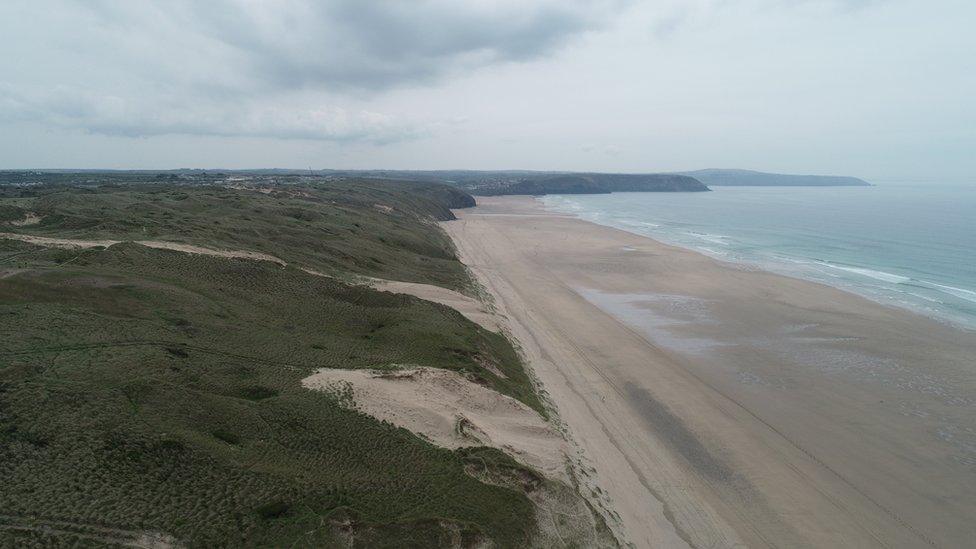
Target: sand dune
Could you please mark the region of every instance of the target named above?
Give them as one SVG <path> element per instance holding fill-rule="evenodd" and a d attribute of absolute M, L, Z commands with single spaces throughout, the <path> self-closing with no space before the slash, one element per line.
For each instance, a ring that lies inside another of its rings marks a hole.
<path fill-rule="evenodd" d="M 418 298 L 434 302 L 453 308 L 472 321 L 491 331 L 501 331 L 500 318 L 484 304 L 478 300 L 455 291 L 433 285 L 369 278 L 368 283 L 374 288 L 384 291 L 412 295 Z"/>
<path fill-rule="evenodd" d="M 555 479 L 570 483 L 567 473 L 565 440 L 539 414 L 519 401 L 472 382 L 454 372 L 439 369 L 415 367 L 392 371 L 322 369 L 302 381 L 306 387 L 340 393 L 347 390 L 355 408 L 374 417 L 405 428 L 440 446 L 453 449 L 462 447 L 487 446 L 501 449 L 519 461 Z"/>

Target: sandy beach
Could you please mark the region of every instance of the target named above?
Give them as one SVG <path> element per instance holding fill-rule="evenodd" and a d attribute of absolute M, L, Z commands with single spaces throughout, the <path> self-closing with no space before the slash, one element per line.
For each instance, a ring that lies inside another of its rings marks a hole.
<path fill-rule="evenodd" d="M 720 262 L 637 235 L 547 212 L 531 197 L 478 198 L 478 208 L 456 211 L 459 220 L 442 223 L 457 245 L 461 258 L 490 292 L 570 438 L 579 446 L 580 480 L 621 538 L 638 547 L 964 547 L 976 540 L 976 335 L 826 286 Z"/>

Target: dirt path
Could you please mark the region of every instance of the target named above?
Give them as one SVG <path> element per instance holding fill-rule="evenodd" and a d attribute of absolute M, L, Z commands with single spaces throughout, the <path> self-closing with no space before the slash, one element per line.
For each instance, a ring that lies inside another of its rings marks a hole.
<path fill-rule="evenodd" d="M 146 247 L 210 256 L 274 262 L 283 266 L 287 265 L 284 261 L 274 256 L 258 252 L 238 250 L 223 250 L 173 242 L 149 240 L 131 241 Z M 125 241 L 107 239 L 101 240 L 69 239 L 45 237 L 12 233 L 0 233 L 0 238 L 16 240 L 40 246 L 70 249 L 86 249 L 98 247 L 106 248 L 119 244 Z"/>
<path fill-rule="evenodd" d="M 258 252 L 242 250 L 221 250 L 179 243 L 160 241 L 135 241 L 135 243 L 152 248 L 169 250 L 193 254 L 207 255 L 217 257 L 254 260 L 259 261 L 269 261 L 284 266 L 288 264 L 281 259 L 271 255 Z"/>
<path fill-rule="evenodd" d="M 0 232 L 0 238 L 16 240 L 40 246 L 61 248 L 68 249 L 82 249 L 98 247 L 108 247 L 122 242 L 117 240 L 91 240 L 55 238 Z"/>

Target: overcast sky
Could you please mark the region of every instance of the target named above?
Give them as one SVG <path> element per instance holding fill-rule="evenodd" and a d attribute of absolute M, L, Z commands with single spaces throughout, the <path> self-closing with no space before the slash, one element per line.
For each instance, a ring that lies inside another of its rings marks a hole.
<path fill-rule="evenodd" d="M 0 14 L 0 168 L 128 168 L 227 167 L 554 169 L 629 172 L 734 167 L 786 172 L 854 175 L 870 179 L 923 178 L 966 179 L 976 172 L 976 4 L 970 0 L 422 0 L 206 0 L 2 0 Z"/>

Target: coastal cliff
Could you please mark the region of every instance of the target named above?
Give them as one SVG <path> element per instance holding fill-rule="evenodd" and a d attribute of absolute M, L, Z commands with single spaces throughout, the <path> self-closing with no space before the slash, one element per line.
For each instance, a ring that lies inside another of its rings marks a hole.
<path fill-rule="evenodd" d="M 679 173 L 693 177 L 710 186 L 872 186 L 868 182 L 855 177 L 843 176 L 801 175 L 767 173 L 748 170 L 728 169 L 706 169 Z"/>

